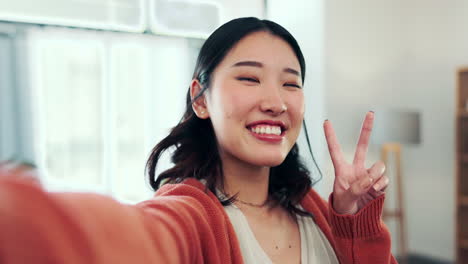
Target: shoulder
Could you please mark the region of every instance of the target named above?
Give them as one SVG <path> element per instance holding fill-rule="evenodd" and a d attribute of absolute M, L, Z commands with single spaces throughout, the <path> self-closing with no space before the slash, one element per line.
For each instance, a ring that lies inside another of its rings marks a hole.
<path fill-rule="evenodd" d="M 215 195 L 205 187 L 205 185 L 199 181 L 191 178 L 192 179 L 187 179 L 180 183 L 174 184 L 165 184 L 156 192 L 153 198 L 135 205 L 141 208 L 145 211 L 154 213 L 163 211 L 186 218 L 186 217 L 207 219 L 209 221 L 217 220 L 222 221 L 224 220 L 224 211 L 223 207 Z"/>
<path fill-rule="evenodd" d="M 197 180 L 192 178 L 189 178 L 180 183 L 174 184 L 164 184 L 161 188 L 157 190 L 152 199 L 143 202 L 138 204 L 139 206 L 146 204 L 156 201 L 161 200 L 169 200 L 190 202 L 211 203 L 218 201 L 215 195 L 210 191 L 206 188 L 204 184 Z"/>
<path fill-rule="evenodd" d="M 204 184 L 195 179 L 187 179 L 181 183 L 175 184 L 166 184 L 160 188 L 152 199 L 143 202 L 136 205 L 142 210 L 143 214 L 149 221 L 151 228 L 156 222 L 160 227 L 162 226 L 178 235 L 178 241 L 189 241 L 191 245 L 196 241 L 202 242 L 206 249 L 213 248 L 223 248 L 223 250 L 236 248 L 235 243 L 236 239 L 234 231 L 227 215 L 222 205 L 214 194 L 210 191 L 206 189 Z"/>
<path fill-rule="evenodd" d="M 196 179 L 192 178 L 188 178 L 180 183 L 174 184 L 165 184 L 155 193 L 155 197 L 162 196 L 184 196 L 191 195 L 198 196 L 200 195 L 205 196 L 210 194 L 209 190 L 205 186 L 203 183 Z"/>

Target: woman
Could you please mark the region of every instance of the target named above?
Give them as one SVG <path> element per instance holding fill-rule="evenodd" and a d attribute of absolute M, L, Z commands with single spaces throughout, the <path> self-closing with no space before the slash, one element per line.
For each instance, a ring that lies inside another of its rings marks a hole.
<path fill-rule="evenodd" d="M 0 185 L 0 225 L 2 232 L 0 239 L 0 259 L 4 263 L 65 261 L 69 263 L 150 263 L 396 263 L 390 251 L 390 236 L 381 219 L 384 191 L 389 179 L 383 175 L 384 166 L 380 161 L 367 170 L 364 165 L 374 115 L 370 111 L 366 116 L 353 163 L 349 165 L 345 162 L 330 121 L 324 123 L 325 133 L 335 170 L 335 183 L 328 203 L 322 200 L 311 188 L 313 184 L 308 171 L 300 161 L 296 141 L 305 115 L 303 87 L 305 70 L 304 58 L 296 41 L 284 28 L 270 21 L 253 18 L 242 18 L 228 22 L 215 31 L 206 41 L 201 50 L 187 97 L 187 108 L 181 122 L 154 149 L 147 163 L 150 184 L 157 191 L 155 197 L 136 206 L 124 206 L 104 197 L 87 194 L 48 194 L 25 183 L 6 181 Z M 164 151 L 173 148 L 174 167 L 155 177 L 155 170 L 159 157 Z"/>

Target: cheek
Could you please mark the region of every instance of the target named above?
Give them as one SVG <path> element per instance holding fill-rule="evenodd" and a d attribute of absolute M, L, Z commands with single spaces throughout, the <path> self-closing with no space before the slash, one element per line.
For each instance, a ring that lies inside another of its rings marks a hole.
<path fill-rule="evenodd" d="M 242 89 L 242 87 L 237 87 L 231 83 L 228 83 L 221 87 L 217 87 L 219 92 L 214 96 L 213 105 L 216 107 L 215 112 L 222 113 L 222 117 L 221 116 L 218 118 L 223 118 L 228 120 L 240 120 L 245 117 L 247 112 L 251 109 L 254 104 L 253 100 L 254 96 L 246 89 Z"/>
<path fill-rule="evenodd" d="M 289 111 L 291 114 L 293 119 L 298 121 L 302 121 L 303 117 L 304 117 L 305 109 L 304 97 L 302 92 L 300 92 L 289 95 L 288 100 L 288 107 Z"/>
<path fill-rule="evenodd" d="M 235 119 L 241 119 L 242 116 L 245 111 L 245 107 L 247 98 L 246 98 L 238 93 L 231 93 L 223 98 L 227 100 L 223 100 L 221 107 L 224 108 L 225 117 L 230 120 Z"/>

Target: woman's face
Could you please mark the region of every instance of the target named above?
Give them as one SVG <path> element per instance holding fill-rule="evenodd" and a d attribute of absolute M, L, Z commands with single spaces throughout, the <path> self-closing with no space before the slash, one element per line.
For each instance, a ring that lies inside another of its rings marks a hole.
<path fill-rule="evenodd" d="M 304 97 L 300 73 L 301 69 L 297 58 L 292 48 L 283 39 L 266 32 L 257 32 L 248 35 L 239 41 L 216 68 L 211 77 L 211 85 L 206 96 L 206 105 L 208 113 L 214 128 L 223 162 L 227 159 L 256 166 L 276 166 L 282 163 L 296 141 L 301 128 L 304 112 Z"/>

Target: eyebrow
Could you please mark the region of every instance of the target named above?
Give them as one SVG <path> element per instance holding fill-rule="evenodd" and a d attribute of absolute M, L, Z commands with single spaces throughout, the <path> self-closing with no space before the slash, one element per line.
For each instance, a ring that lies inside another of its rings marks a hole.
<path fill-rule="evenodd" d="M 246 66 L 262 68 L 263 66 L 264 65 L 260 62 L 254 61 L 240 61 L 231 66 L 234 67 Z M 298 71 L 287 67 L 283 69 L 283 72 L 290 73 L 300 77 L 301 75 Z"/>

